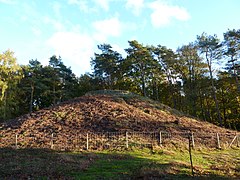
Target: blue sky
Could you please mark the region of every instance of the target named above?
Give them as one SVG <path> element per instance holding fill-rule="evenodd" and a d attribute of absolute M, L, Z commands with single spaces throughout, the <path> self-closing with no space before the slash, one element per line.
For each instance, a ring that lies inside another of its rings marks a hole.
<path fill-rule="evenodd" d="M 47 64 L 50 57 L 53 55 L 61 56 L 65 65 L 70 66 L 74 73 L 78 76 L 86 72 L 91 72 L 90 61 L 97 49 L 97 44 L 107 43 L 111 44 L 115 50 L 124 53 L 124 48 L 128 48 L 128 41 L 135 39 L 145 45 L 164 45 L 175 50 L 178 47 L 196 40 L 196 36 L 204 32 L 211 34 L 217 34 L 220 39 L 222 39 L 222 34 L 229 29 L 239 29 L 240 23 L 240 0 L 54 0 L 0 0 L 0 49 L 1 53 L 8 49 L 14 51 L 19 64 L 28 64 L 29 59 L 37 59 L 43 64 Z"/>

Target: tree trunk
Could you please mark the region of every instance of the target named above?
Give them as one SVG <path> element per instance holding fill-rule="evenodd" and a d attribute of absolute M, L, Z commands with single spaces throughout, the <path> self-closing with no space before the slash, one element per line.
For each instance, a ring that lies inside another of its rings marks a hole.
<path fill-rule="evenodd" d="M 156 100 L 159 101 L 159 86 L 160 85 L 156 84 L 156 98 L 157 96 Z"/>
<path fill-rule="evenodd" d="M 205 113 L 206 119 L 207 117 L 209 122 L 213 122 L 212 119 L 213 119 L 210 111 L 211 111 L 210 108 L 210 106 L 207 98 L 209 97 L 205 98 L 206 103 L 207 107 L 207 109 Z"/>
<path fill-rule="evenodd" d="M 221 127 L 222 125 L 222 120 L 219 108 L 218 98 L 217 100 L 216 92 L 213 79 L 212 70 L 211 63 L 207 55 L 207 54 L 206 52 L 206 57 L 209 70 L 211 82 L 213 97 L 215 102 L 215 106 L 218 117 L 218 120 L 220 124 Z"/>
<path fill-rule="evenodd" d="M 222 120 L 220 112 L 218 100 L 216 94 L 216 92 L 213 80 L 212 75 L 212 73 L 210 73 L 211 78 L 211 82 L 213 97 L 214 97 L 215 105 L 218 117 L 218 118 L 220 125 L 221 127 L 222 125 Z"/>
<path fill-rule="evenodd" d="M 226 102 L 224 98 L 224 92 L 222 88 L 221 89 L 222 99 L 223 113 L 223 123 L 224 127 L 228 127 L 226 125 L 226 118 L 227 120 L 226 113 Z"/>
<path fill-rule="evenodd" d="M 196 108 L 197 104 L 196 106 L 197 101 L 197 97 L 196 92 L 195 83 L 194 85 L 195 82 L 190 81 L 191 85 L 190 84 L 191 89 L 191 93 L 192 99 L 191 97 L 192 101 L 192 115 L 196 117 L 197 112 Z"/>
<path fill-rule="evenodd" d="M 5 93 L 4 98 L 4 104 L 3 115 L 3 119 L 6 120 L 7 118 L 7 111 L 6 113 L 7 109 L 7 90 L 5 90 L 4 95 Z"/>
<path fill-rule="evenodd" d="M 31 87 L 31 94 L 30 101 L 29 112 L 32 113 L 33 107 L 33 103 L 34 89 L 34 85 L 32 82 Z"/>
<path fill-rule="evenodd" d="M 203 101 L 202 97 L 203 99 L 202 95 L 201 90 L 199 91 L 200 97 L 200 101 L 201 113 L 202 117 L 204 120 L 205 122 L 206 120 L 206 119 L 203 106 L 204 106 Z"/>
<path fill-rule="evenodd" d="M 147 96 L 145 84 L 145 77 L 143 72 L 141 76 L 143 77 L 141 77 L 142 81 L 142 87 L 143 95 L 146 97 Z"/>
<path fill-rule="evenodd" d="M 233 56 L 231 56 L 231 58 L 233 69 L 234 72 L 233 72 L 235 76 L 236 85 L 238 93 L 240 93 L 240 84 L 239 84 L 237 71 L 235 66 Z"/>
<path fill-rule="evenodd" d="M 56 88 L 55 83 L 54 81 L 53 90 L 53 105 L 56 105 Z"/>

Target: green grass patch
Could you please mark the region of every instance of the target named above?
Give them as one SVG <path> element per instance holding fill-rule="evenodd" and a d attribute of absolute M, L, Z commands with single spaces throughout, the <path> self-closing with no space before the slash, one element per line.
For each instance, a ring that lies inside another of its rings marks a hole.
<path fill-rule="evenodd" d="M 189 156 L 187 149 L 159 149 L 153 151 L 149 149 L 133 149 L 126 151 L 121 151 L 86 152 L 82 153 L 64 152 L 59 152 L 41 149 L 8 149 L 0 149 L 0 179 L 27 179 L 31 178 L 36 179 L 97 179 L 142 179 L 146 178 L 159 179 L 192 179 L 190 167 Z M 195 178 L 204 179 L 231 179 L 240 177 L 240 149 L 216 150 L 202 149 L 200 150 L 193 150 L 192 153 L 195 176 Z"/>

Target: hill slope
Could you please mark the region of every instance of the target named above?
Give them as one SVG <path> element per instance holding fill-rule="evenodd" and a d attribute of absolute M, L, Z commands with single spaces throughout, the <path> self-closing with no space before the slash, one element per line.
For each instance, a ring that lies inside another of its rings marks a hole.
<path fill-rule="evenodd" d="M 51 133 L 60 134 L 68 138 L 79 133 L 90 132 L 94 133 L 99 132 L 103 132 L 136 131 L 141 132 L 148 131 L 167 131 L 173 133 L 179 133 L 191 131 L 201 134 L 220 133 L 235 133 L 233 131 L 222 128 L 206 122 L 202 122 L 185 116 L 176 110 L 146 98 L 129 93 L 117 91 L 110 91 L 101 93 L 100 91 L 98 92 L 90 93 L 84 96 L 60 104 L 54 107 L 44 109 L 34 113 L 25 115 L 0 126 L 2 140 L 0 146 L 9 146 L 9 141 L 6 140 L 14 137 L 15 134 L 22 134 L 25 136 L 34 136 L 34 138 L 38 138 L 46 136 L 50 137 Z"/>

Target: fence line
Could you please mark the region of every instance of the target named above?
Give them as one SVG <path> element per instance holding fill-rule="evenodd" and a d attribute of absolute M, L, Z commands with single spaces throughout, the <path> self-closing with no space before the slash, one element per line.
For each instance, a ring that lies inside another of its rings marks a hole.
<path fill-rule="evenodd" d="M 57 150 L 72 150 L 76 151 L 89 150 L 116 149 L 127 149 L 133 147 L 147 147 L 152 148 L 157 146 L 161 146 L 182 145 L 187 145 L 188 139 L 191 135 L 192 148 L 199 146 L 204 146 L 212 148 L 226 148 L 234 146 L 239 147 L 239 140 L 240 134 L 232 133 L 209 133 L 205 134 L 196 132 L 176 132 L 172 133 L 167 131 L 151 132 L 141 132 L 127 131 L 125 132 L 99 132 L 95 133 L 91 132 L 87 132 L 75 134 L 53 133 L 49 133 L 48 135 L 34 134 L 27 135 L 21 134 L 13 134 L 10 139 L 9 136 L 0 135 L 0 148 L 4 147 L 23 148 L 49 148 Z"/>

